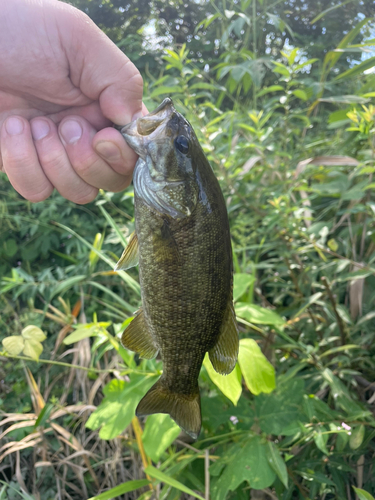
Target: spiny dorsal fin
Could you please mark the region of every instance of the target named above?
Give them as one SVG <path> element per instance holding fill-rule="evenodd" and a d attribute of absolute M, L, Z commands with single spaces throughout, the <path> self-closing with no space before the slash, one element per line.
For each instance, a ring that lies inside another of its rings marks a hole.
<path fill-rule="evenodd" d="M 114 269 L 116 271 L 122 270 L 126 270 L 138 264 L 138 240 L 137 236 L 135 232 L 133 232 L 130 237 L 129 242 L 127 246 L 123 252 L 120 259 L 117 263 Z"/>
<path fill-rule="evenodd" d="M 168 388 L 163 386 L 162 377 L 145 395 L 138 405 L 136 412 L 136 416 L 144 416 L 156 413 L 164 413 L 169 414 L 174 421 L 188 434 L 194 439 L 197 439 L 201 428 L 201 418 L 200 397 L 198 383 L 194 392 L 192 395 L 188 395 L 171 392 Z"/>
<path fill-rule="evenodd" d="M 214 368 L 217 372 L 224 375 L 230 373 L 235 367 L 238 355 L 239 344 L 238 329 L 232 300 L 229 300 L 221 327 L 218 341 L 214 348 L 209 351 L 209 357 Z"/>
<path fill-rule="evenodd" d="M 139 309 L 135 317 L 123 333 L 121 341 L 123 346 L 128 349 L 139 354 L 143 359 L 151 359 L 157 356 L 158 349 L 155 345 L 151 334 L 147 326 L 142 309 Z"/>

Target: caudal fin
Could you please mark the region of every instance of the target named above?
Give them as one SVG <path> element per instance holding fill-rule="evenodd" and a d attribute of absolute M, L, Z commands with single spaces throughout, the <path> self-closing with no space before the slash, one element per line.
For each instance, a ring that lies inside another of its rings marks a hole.
<path fill-rule="evenodd" d="M 138 405 L 136 412 L 136 416 L 144 416 L 157 413 L 164 413 L 169 414 L 174 421 L 188 434 L 194 439 L 197 439 L 201 428 L 201 418 L 200 397 L 198 385 L 194 394 L 190 395 L 179 394 L 170 391 L 163 386 L 160 379 L 145 395 Z"/>

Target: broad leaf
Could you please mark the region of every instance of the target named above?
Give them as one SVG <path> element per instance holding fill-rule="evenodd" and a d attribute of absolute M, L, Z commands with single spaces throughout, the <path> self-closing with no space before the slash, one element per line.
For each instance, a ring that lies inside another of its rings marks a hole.
<path fill-rule="evenodd" d="M 213 367 L 209 358 L 208 354 L 206 354 L 203 364 L 206 369 L 209 376 L 212 381 L 228 399 L 230 399 L 235 406 L 240 398 L 242 392 L 241 379 L 241 371 L 237 363 L 231 374 L 226 375 L 222 375 L 215 371 Z"/>
<path fill-rule="evenodd" d="M 113 439 L 118 435 L 130 424 L 135 412 L 137 404 L 147 391 L 156 381 L 154 377 L 150 377 L 134 374 L 129 382 L 115 379 L 110 382 L 104 387 L 103 392 L 105 396 L 99 406 L 90 416 L 86 424 L 88 428 L 94 430 L 100 427 L 99 436 L 103 439 Z"/>
<path fill-rule="evenodd" d="M 269 309 L 264 308 L 258 305 L 238 302 L 235 307 L 236 314 L 240 317 L 251 323 L 259 324 L 263 324 L 280 327 L 284 325 L 285 321 L 278 314 L 273 311 Z"/>
<path fill-rule="evenodd" d="M 229 491 L 234 491 L 244 481 L 248 481 L 252 489 L 263 489 L 272 485 L 276 477 L 274 470 L 270 466 L 267 456 L 267 443 L 259 436 L 255 436 L 245 440 L 242 440 L 238 443 L 232 445 L 216 463 L 214 468 L 210 467 L 214 476 L 220 474 L 217 480 L 213 481 L 212 490 L 212 497 L 216 500 L 226 500 Z"/>
<path fill-rule="evenodd" d="M 32 339 L 25 339 L 23 352 L 25 356 L 28 356 L 37 361 L 39 360 L 39 357 L 43 351 L 43 346 L 39 341 Z"/>
<path fill-rule="evenodd" d="M 275 387 L 275 372 L 274 368 L 261 351 L 257 343 L 252 339 L 242 339 L 240 342 L 238 361 L 247 386 L 252 393 L 256 395 L 260 394 L 261 392 L 270 393 Z"/>
<path fill-rule="evenodd" d="M 359 499 L 360 500 L 375 500 L 373 496 L 365 490 L 352 486 Z"/>
<path fill-rule="evenodd" d="M 349 439 L 349 445 L 352 450 L 355 450 L 360 447 L 364 439 L 365 433 L 365 426 L 362 424 L 353 429 L 351 435 Z"/>
<path fill-rule="evenodd" d="M 19 335 L 15 336 L 9 336 L 2 340 L 2 344 L 3 344 L 5 350 L 10 354 L 14 356 L 15 356 L 21 353 L 24 348 L 24 339 Z"/>
<path fill-rule="evenodd" d="M 254 284 L 255 278 L 253 275 L 241 273 L 235 273 L 234 275 L 233 294 L 233 300 L 236 301 L 246 292 L 250 285 Z"/>
<path fill-rule="evenodd" d="M 143 442 L 146 454 L 156 463 L 159 461 L 164 452 L 173 442 L 177 438 L 181 431 L 178 425 L 173 422 L 169 415 L 165 414 L 156 414 L 148 416 L 142 437 Z"/>
<path fill-rule="evenodd" d="M 28 325 L 27 327 L 22 330 L 21 334 L 24 339 L 32 339 L 41 342 L 46 339 L 46 337 L 42 330 L 38 327 L 34 325 Z"/>
<path fill-rule="evenodd" d="M 302 412 L 302 406 L 304 390 L 304 383 L 302 379 L 297 378 L 290 380 L 284 384 L 280 384 L 272 394 L 261 394 L 255 398 L 255 411 L 262 431 L 268 434 L 281 435 L 291 435 L 296 433 L 299 429 L 299 422 L 305 420 L 305 416 Z"/>
<path fill-rule="evenodd" d="M 97 333 L 98 329 L 97 325 L 86 325 L 78 328 L 73 332 L 65 338 L 63 343 L 66 345 L 69 345 L 77 342 L 83 339 L 93 336 Z"/>

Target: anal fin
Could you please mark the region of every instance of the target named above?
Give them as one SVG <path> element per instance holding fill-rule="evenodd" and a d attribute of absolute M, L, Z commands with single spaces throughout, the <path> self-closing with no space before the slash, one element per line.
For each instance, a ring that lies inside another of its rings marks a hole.
<path fill-rule="evenodd" d="M 138 240 L 137 236 L 135 232 L 133 232 L 130 237 L 129 242 L 122 254 L 114 269 L 116 271 L 122 270 L 126 270 L 137 265 L 138 263 Z"/>
<path fill-rule="evenodd" d="M 140 308 L 135 317 L 123 333 L 121 340 L 123 346 L 128 349 L 139 354 L 143 359 L 152 359 L 157 355 L 158 349 L 155 345 L 151 334 L 145 321 L 143 310 Z"/>
<path fill-rule="evenodd" d="M 238 355 L 239 344 L 238 329 L 232 300 L 230 300 L 227 306 L 221 327 L 217 344 L 209 351 L 209 358 L 215 370 L 219 373 L 224 375 L 230 373 L 235 367 Z"/>

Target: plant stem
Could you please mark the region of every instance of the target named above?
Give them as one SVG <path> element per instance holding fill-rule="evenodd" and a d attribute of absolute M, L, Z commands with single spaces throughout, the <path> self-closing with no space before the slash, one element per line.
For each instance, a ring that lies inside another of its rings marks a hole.
<path fill-rule="evenodd" d="M 54 365 L 66 367 L 72 369 L 77 369 L 89 372 L 102 373 L 113 373 L 120 370 L 112 369 L 101 369 L 86 367 L 78 365 L 75 365 L 68 363 L 56 361 L 44 359 L 40 359 L 37 361 L 31 358 L 26 356 L 12 355 L 5 352 L 0 352 L 0 357 L 5 357 L 5 358 L 21 360 L 27 361 L 44 363 Z M 152 375 L 152 372 L 144 372 L 130 368 L 125 367 L 125 370 L 120 369 L 121 372 L 125 371 L 128 373 L 136 373 L 148 375 Z"/>
<path fill-rule="evenodd" d="M 327 279 L 324 275 L 321 279 L 321 280 L 326 289 L 329 298 L 335 315 L 336 317 L 337 323 L 340 333 L 341 340 L 341 344 L 344 345 L 346 344 L 346 329 L 343 321 L 337 310 L 336 303 L 333 295 L 328 283 Z"/>
<path fill-rule="evenodd" d="M 258 58 L 257 57 L 257 49 L 256 28 L 256 0 L 253 0 L 252 10 L 253 38 L 253 47 L 254 59 Z M 253 105 L 255 111 L 257 108 L 257 95 L 256 97 L 257 90 L 253 80 L 252 84 L 253 88 Z"/>
<path fill-rule="evenodd" d="M 151 461 L 147 456 L 143 446 L 142 437 L 143 432 L 139 421 L 138 417 L 135 416 L 132 420 L 132 425 L 134 433 L 136 437 L 137 444 L 141 455 L 143 465 L 145 469 L 150 465 L 151 465 Z M 152 481 L 151 477 L 147 474 L 145 474 L 147 479 L 151 482 Z M 153 490 L 153 486 L 154 485 L 150 484 L 150 489 Z"/>
<path fill-rule="evenodd" d="M 210 481 L 209 462 L 209 450 L 208 447 L 205 451 L 205 500 L 210 500 Z"/>

